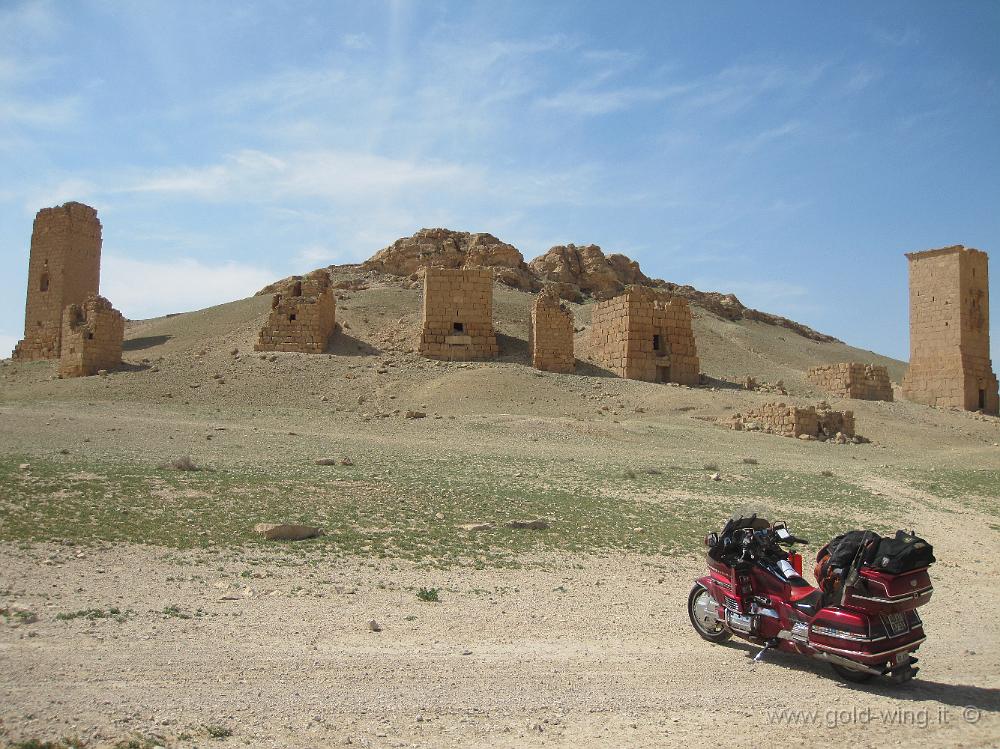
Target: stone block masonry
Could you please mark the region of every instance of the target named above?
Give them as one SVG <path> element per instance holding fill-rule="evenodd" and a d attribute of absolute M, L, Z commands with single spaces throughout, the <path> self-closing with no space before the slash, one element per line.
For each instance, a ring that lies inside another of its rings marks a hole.
<path fill-rule="evenodd" d="M 893 401 L 893 390 L 886 367 L 877 365 L 867 365 L 853 362 L 816 366 L 808 370 L 807 379 L 810 383 L 834 396 L 853 399 Z"/>
<path fill-rule="evenodd" d="M 591 337 L 593 355 L 596 361 L 620 377 L 653 382 L 671 382 L 694 386 L 699 383 L 699 363 L 688 302 L 680 297 L 663 297 L 650 289 L 639 286 L 629 286 L 622 295 L 594 305 L 592 316 Z"/>
<path fill-rule="evenodd" d="M 419 351 L 423 356 L 434 359 L 461 361 L 488 360 L 498 356 L 498 346 L 492 319 L 493 285 L 493 273 L 491 268 L 449 268 L 427 267 L 424 272 L 423 319 Z"/>
<path fill-rule="evenodd" d="M 572 373 L 575 369 L 574 342 L 574 320 L 571 311 L 562 304 L 558 292 L 554 289 L 548 286 L 536 299 L 532 308 L 529 329 L 529 347 L 532 357 L 532 364 L 536 369 L 561 373 Z"/>
<path fill-rule="evenodd" d="M 42 209 L 36 214 L 31 240 L 25 315 L 24 338 L 15 347 L 14 358 L 22 360 L 51 359 L 60 357 L 64 309 L 70 305 L 82 305 L 89 295 L 98 293 L 99 287 L 102 228 L 95 209 L 77 202 L 69 202 L 61 206 Z"/>
<path fill-rule="evenodd" d="M 113 370 L 121 364 L 124 329 L 124 319 L 120 312 L 114 309 L 108 300 L 93 293 L 80 305 L 70 304 L 63 310 L 61 338 L 61 352 L 59 362 L 59 376 L 65 378 L 91 376 L 103 370 Z"/>
<path fill-rule="evenodd" d="M 997 414 L 1000 409 L 997 380 L 990 361 L 989 322 L 988 260 L 987 253 L 958 246 L 907 254 L 910 285 L 910 364 L 902 384 L 903 396 L 917 403 Z"/>
<path fill-rule="evenodd" d="M 293 279 L 272 297 L 272 308 L 268 319 L 259 334 L 255 351 L 276 351 L 310 353 L 323 353 L 336 326 L 336 299 L 333 293 L 328 272 L 324 270 L 317 270 L 301 278 Z"/>

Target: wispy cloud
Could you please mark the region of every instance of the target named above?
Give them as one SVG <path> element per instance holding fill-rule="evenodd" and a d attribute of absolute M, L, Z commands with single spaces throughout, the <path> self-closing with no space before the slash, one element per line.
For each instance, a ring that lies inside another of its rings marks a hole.
<path fill-rule="evenodd" d="M 365 50 L 370 49 L 373 45 L 371 37 L 365 33 L 350 33 L 342 35 L 341 42 L 345 48 L 356 50 Z"/>
<path fill-rule="evenodd" d="M 753 134 L 730 141 L 726 146 L 727 150 L 746 155 L 753 153 L 774 142 L 786 142 L 803 128 L 798 120 L 791 120 L 775 127 L 766 129 Z"/>
<path fill-rule="evenodd" d="M 292 153 L 278 156 L 255 150 L 244 150 L 226 157 L 222 162 L 206 166 L 164 170 L 134 182 L 122 192 L 170 193 L 222 201 L 242 199 L 272 199 L 297 196 L 356 201 L 402 189 L 427 189 L 437 186 L 473 185 L 481 180 L 478 175 L 461 166 L 444 162 L 395 159 L 371 154 L 331 150 Z"/>
<path fill-rule="evenodd" d="M 891 47 L 900 48 L 919 44 L 922 40 L 922 35 L 919 30 L 911 26 L 900 28 L 889 28 L 872 24 L 866 28 L 867 35 L 878 44 Z"/>
<path fill-rule="evenodd" d="M 562 92 L 540 99 L 538 103 L 540 107 L 585 115 L 602 115 L 631 108 L 640 104 L 657 102 L 690 90 L 687 86 L 659 88 L 646 88 L 628 87 L 598 90 L 587 88 L 579 88 Z"/>
<path fill-rule="evenodd" d="M 102 260 L 101 293 L 112 301 L 128 318 L 139 319 L 201 308 L 251 295 L 275 279 L 277 274 L 262 266 L 233 262 L 212 264 L 189 258 L 179 258 L 162 261 L 141 260 L 115 253 L 104 253 Z"/>

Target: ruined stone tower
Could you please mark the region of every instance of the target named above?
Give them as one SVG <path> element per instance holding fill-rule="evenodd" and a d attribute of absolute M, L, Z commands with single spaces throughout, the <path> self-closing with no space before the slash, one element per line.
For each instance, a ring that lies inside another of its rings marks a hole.
<path fill-rule="evenodd" d="M 950 247 L 908 254 L 910 289 L 910 366 L 902 382 L 903 396 L 910 400 L 928 405 L 998 413 L 998 382 L 991 365 L 989 344 L 988 256 L 984 252 L 958 245 Z"/>
<path fill-rule="evenodd" d="M 328 272 L 321 269 L 312 272 L 301 278 L 296 277 L 272 296 L 272 307 L 267 321 L 261 330 L 255 347 L 255 351 L 279 351 L 309 353 L 323 353 L 336 325 L 336 299 L 333 293 Z"/>
<path fill-rule="evenodd" d="M 550 285 L 538 295 L 532 307 L 529 328 L 528 343 L 532 358 L 532 364 L 536 369 L 562 373 L 572 373 L 575 368 L 574 343 L 574 319 L 571 311 L 562 304 L 555 288 Z"/>
<path fill-rule="evenodd" d="M 694 386 L 699 383 L 699 362 L 692 326 L 691 312 L 686 299 L 679 297 L 664 298 L 648 288 L 635 285 L 628 287 L 622 295 L 594 305 L 592 314 L 591 335 L 592 352 L 596 361 L 620 377 L 651 382 L 671 382 Z"/>
<path fill-rule="evenodd" d="M 62 318 L 62 341 L 58 375 L 62 378 L 91 376 L 103 370 L 113 370 L 121 364 L 124 329 L 124 319 L 120 312 L 114 309 L 108 299 L 92 294 L 81 304 L 71 304 L 64 309 Z"/>
<path fill-rule="evenodd" d="M 493 272 L 491 268 L 448 268 L 426 267 L 424 281 L 423 320 L 419 351 L 423 356 L 434 359 L 461 361 L 488 360 L 498 356 L 498 346 L 492 319 Z"/>
<path fill-rule="evenodd" d="M 82 305 L 89 294 L 98 294 L 99 288 L 101 243 L 101 225 L 95 209 L 77 202 L 69 202 L 61 206 L 39 210 L 34 221 L 30 252 L 24 338 L 15 348 L 14 358 L 24 360 L 58 358 L 60 354 L 63 310 L 69 305 Z"/>

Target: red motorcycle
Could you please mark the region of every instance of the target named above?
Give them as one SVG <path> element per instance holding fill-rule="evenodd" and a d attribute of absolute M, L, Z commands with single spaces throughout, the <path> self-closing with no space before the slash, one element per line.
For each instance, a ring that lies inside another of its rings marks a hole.
<path fill-rule="evenodd" d="M 927 568 L 934 561 L 930 545 L 912 534 L 898 533 L 896 539 L 882 538 L 873 533 L 858 531 L 835 538 L 819 554 L 816 579 L 823 578 L 823 589 L 811 586 L 801 575 L 801 557 L 781 548 L 809 542 L 791 535 L 784 522 L 771 523 L 755 516 L 730 519 L 722 532 L 707 535 L 709 574 L 697 580 L 689 595 L 688 607 L 691 623 L 702 638 L 718 644 L 734 636 L 764 647 L 753 659 L 759 662 L 769 649 L 775 648 L 829 662 L 840 677 L 853 682 L 864 682 L 876 676 L 886 676 L 895 683 L 903 683 L 917 674 L 915 652 L 926 638 L 917 608 L 928 602 L 933 591 Z M 831 567 L 831 549 L 834 562 L 843 566 Z"/>

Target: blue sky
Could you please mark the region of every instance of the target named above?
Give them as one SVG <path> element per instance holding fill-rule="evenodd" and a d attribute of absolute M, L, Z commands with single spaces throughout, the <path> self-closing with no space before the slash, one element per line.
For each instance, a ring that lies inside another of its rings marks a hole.
<path fill-rule="evenodd" d="M 192 309 L 248 295 L 274 278 L 336 262 L 356 261 L 426 225 L 492 233 L 517 246 L 529 260 L 556 243 L 593 244 L 637 258 L 648 275 L 738 295 L 747 304 L 798 320 L 862 347 L 906 359 L 908 349 L 906 251 L 962 243 L 992 252 L 994 309 L 1000 308 L 1000 6 L 992 2 L 767 3 L 353 2 L 0 2 L 0 292 L 0 355 L 20 337 L 31 223 L 37 209 L 75 199 L 97 206 L 104 226 L 102 292 L 131 318 Z M 993 359 L 1000 359 L 995 313 Z"/>

